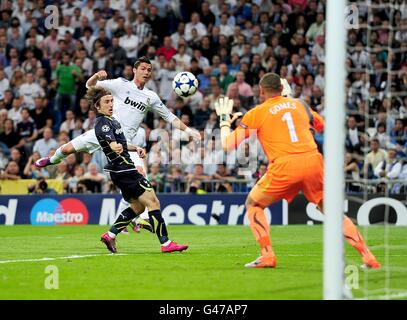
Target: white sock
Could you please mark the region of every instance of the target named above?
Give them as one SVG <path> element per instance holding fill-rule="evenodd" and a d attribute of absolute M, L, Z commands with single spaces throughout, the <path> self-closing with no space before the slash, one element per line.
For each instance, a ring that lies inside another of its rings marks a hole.
<path fill-rule="evenodd" d="M 121 199 L 119 203 L 118 209 L 116 213 L 116 217 L 122 212 L 129 207 L 129 203 L 122 198 Z"/>
<path fill-rule="evenodd" d="M 143 211 L 142 215 L 141 213 L 139 217 L 143 219 L 147 219 L 147 220 L 149 219 L 148 210 L 146 206 L 144 213 Z"/>
<path fill-rule="evenodd" d="M 108 234 L 111 238 L 115 238 L 117 236 L 115 234 L 109 231 L 108 230 Z"/>
<path fill-rule="evenodd" d="M 162 245 L 162 246 L 166 246 L 170 244 L 171 242 L 171 240 L 169 240 L 163 244 Z"/>
<path fill-rule="evenodd" d="M 61 162 L 62 160 L 66 158 L 66 156 L 62 153 L 61 148 L 62 147 L 59 147 L 54 154 L 50 159 L 50 162 L 53 164 L 57 164 Z"/>

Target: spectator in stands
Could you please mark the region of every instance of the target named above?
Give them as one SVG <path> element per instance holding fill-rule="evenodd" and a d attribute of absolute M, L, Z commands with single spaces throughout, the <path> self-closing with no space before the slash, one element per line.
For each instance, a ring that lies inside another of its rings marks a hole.
<path fill-rule="evenodd" d="M 90 163 L 88 166 L 87 172 L 83 175 L 84 180 L 83 178 L 82 184 L 83 182 L 87 187 L 88 191 L 92 192 L 93 193 L 102 192 L 105 190 L 105 186 L 108 179 L 107 178 L 104 174 L 99 173 L 98 170 L 97 165 L 94 163 Z"/>
<path fill-rule="evenodd" d="M 13 57 L 11 58 L 10 59 L 10 65 L 4 68 L 4 72 L 6 77 L 3 78 L 3 80 L 0 80 L 0 93 L 3 93 L 4 95 L 5 89 L 5 88 L 9 88 L 9 80 L 7 79 L 11 79 L 15 71 L 21 70 L 21 68 L 19 62 L 18 57 Z M 0 77 L 1 79 L 1 74 Z"/>
<path fill-rule="evenodd" d="M 114 36 L 112 39 L 112 46 L 107 49 L 107 55 L 110 61 L 111 61 L 110 66 L 110 70 L 108 70 L 108 73 L 114 78 L 121 76 L 128 59 L 125 49 L 121 46 L 120 47 L 119 41 L 120 41 L 119 37 Z"/>
<path fill-rule="evenodd" d="M 1 170 L 5 169 L 9 161 L 9 158 L 7 154 L 6 156 L 6 152 L 9 149 L 4 145 L 0 144 L 0 170 Z M 7 150 L 5 150 L 6 148 Z"/>
<path fill-rule="evenodd" d="M 391 130 L 390 134 L 391 142 L 397 146 L 398 144 L 398 150 L 400 150 L 400 146 L 402 147 L 406 144 L 407 140 L 407 129 L 404 123 L 403 119 L 396 119 L 394 128 Z"/>
<path fill-rule="evenodd" d="M 363 144 L 363 139 L 362 134 L 357 127 L 357 125 L 356 118 L 353 116 L 349 116 L 347 122 L 347 128 L 348 126 L 346 137 L 346 148 L 348 152 L 353 153 L 361 153 L 361 147 Z"/>
<path fill-rule="evenodd" d="M 3 143 L 10 149 L 14 147 L 19 147 L 23 145 L 23 143 L 21 143 L 21 137 L 14 129 L 14 124 L 12 120 L 10 119 L 6 119 L 5 122 L 4 126 L 4 130 L 0 135 L 0 141 Z"/>
<path fill-rule="evenodd" d="M 23 177 L 23 173 L 25 164 L 25 160 L 21 152 L 18 148 L 15 147 L 10 150 L 10 161 L 14 161 L 18 164 L 19 168 L 19 175 Z"/>
<path fill-rule="evenodd" d="M 205 94 L 208 94 L 210 89 L 210 79 L 212 71 L 212 68 L 208 66 L 203 68 L 203 73 L 199 74 L 197 77 L 197 78 L 199 82 L 199 90 Z"/>
<path fill-rule="evenodd" d="M 186 104 L 183 98 L 179 97 L 177 97 L 175 101 L 174 112 L 175 115 L 180 118 L 185 114 L 188 115 L 189 119 L 189 120 L 193 122 L 193 114 L 191 109 L 189 105 Z"/>
<path fill-rule="evenodd" d="M 30 72 L 25 75 L 25 82 L 20 86 L 19 91 L 19 95 L 23 97 L 25 107 L 27 107 L 31 110 L 35 108 L 34 99 L 35 97 L 39 96 L 43 97 L 45 95 L 44 91 L 37 82 L 34 82 L 34 77 L 33 73 Z"/>
<path fill-rule="evenodd" d="M 162 47 L 158 48 L 156 54 L 158 55 L 156 56 L 162 55 L 164 56 L 166 61 L 170 61 L 177 52 L 175 48 L 172 45 L 172 40 L 170 36 L 168 36 L 164 38 L 164 43 Z"/>
<path fill-rule="evenodd" d="M 185 189 L 184 175 L 183 174 L 182 168 L 176 165 L 172 165 L 169 169 L 167 174 L 165 176 L 165 186 L 166 192 L 183 192 Z"/>
<path fill-rule="evenodd" d="M 21 96 L 17 95 L 16 95 L 13 100 L 12 105 L 12 109 L 8 110 L 8 119 L 11 119 L 13 122 L 13 126 L 16 127 L 17 123 L 20 122 L 21 122 L 21 116 L 22 104 L 23 100 Z"/>
<path fill-rule="evenodd" d="M 138 56 L 142 56 L 146 54 L 147 48 L 150 43 L 152 39 L 152 29 L 150 25 L 146 22 L 145 21 L 145 14 L 141 11 L 140 10 L 137 14 L 137 19 L 133 25 L 134 27 L 135 33 L 139 38 Z M 178 41 L 173 41 L 174 45 L 178 43 Z"/>
<path fill-rule="evenodd" d="M 74 64 L 70 64 L 71 57 L 68 53 L 62 54 L 62 63 L 57 67 L 56 72 L 58 84 L 56 102 L 56 109 L 54 113 L 55 124 L 59 126 L 62 120 L 60 113 L 64 113 L 69 109 L 73 110 L 76 97 L 76 83 L 77 79 L 81 74 L 81 69 Z"/>
<path fill-rule="evenodd" d="M 48 155 L 50 150 L 53 149 L 57 149 L 58 145 L 57 141 L 53 138 L 53 134 L 52 129 L 48 128 L 46 128 L 45 130 L 44 128 L 43 138 L 39 140 L 36 141 L 33 147 L 33 152 L 38 151 L 41 157 L 44 157 Z"/>
<path fill-rule="evenodd" d="M 68 185 L 68 180 L 71 176 L 68 171 L 67 168 L 67 164 L 65 160 L 63 160 L 57 165 L 57 169 L 54 177 L 53 178 L 58 180 L 62 180 L 64 183 L 63 187 L 65 188 L 63 189 L 67 189 Z"/>
<path fill-rule="evenodd" d="M 58 43 L 58 30 L 53 28 L 50 31 L 49 35 L 45 37 L 41 44 L 41 48 L 43 53 L 43 58 L 48 58 L 52 57 L 56 53 L 57 53 L 59 48 Z"/>
<path fill-rule="evenodd" d="M 201 3 L 201 7 L 199 12 L 200 14 L 200 19 L 205 26 L 208 32 L 209 34 L 215 24 L 216 20 L 215 16 L 211 10 L 210 11 L 210 6 L 208 1 L 204 1 Z"/>
<path fill-rule="evenodd" d="M 260 180 L 260 179 L 267 171 L 267 165 L 265 163 L 261 163 L 258 168 L 256 172 L 255 171 L 254 176 L 256 183 Z"/>
<path fill-rule="evenodd" d="M 44 130 L 47 126 L 47 120 L 49 119 L 53 119 L 52 115 L 49 113 L 45 105 L 46 100 L 45 102 L 44 98 L 38 96 L 34 98 L 35 109 L 34 107 L 34 109 L 30 111 L 30 116 L 33 120 L 39 136 L 42 136 Z"/>
<path fill-rule="evenodd" d="M 352 153 L 347 152 L 345 155 L 345 168 L 344 166 L 345 178 L 347 180 L 354 180 L 346 183 L 346 191 L 351 191 L 356 192 L 360 191 L 360 185 L 354 182 L 360 180 L 360 171 L 357 159 L 352 155 Z"/>
<path fill-rule="evenodd" d="M 219 80 L 219 84 L 223 91 L 223 92 L 227 92 L 228 86 L 232 83 L 233 83 L 235 79 L 230 73 L 229 75 L 228 67 L 225 63 L 221 63 L 219 69 L 219 74 L 218 78 Z"/>
<path fill-rule="evenodd" d="M 236 79 L 234 83 L 232 84 L 235 84 L 238 90 L 239 95 L 244 97 L 246 98 L 254 96 L 253 95 L 253 93 L 252 89 L 249 84 L 245 82 L 245 76 L 243 72 L 239 71 L 236 75 Z M 231 97 L 231 85 L 229 85 L 226 95 L 229 97 Z"/>
<path fill-rule="evenodd" d="M 375 139 L 379 140 L 380 144 L 380 148 L 384 149 L 388 149 L 394 146 L 391 142 L 390 139 L 389 135 L 387 135 L 386 130 L 386 125 L 383 123 L 379 123 L 377 126 L 377 131 L 375 135 L 374 136 Z"/>
<path fill-rule="evenodd" d="M 0 180 L 18 180 L 22 178 L 20 174 L 20 170 L 18 164 L 14 161 L 10 161 L 7 165 L 6 169 L 0 171 Z"/>
<path fill-rule="evenodd" d="M 308 44 L 312 44 L 315 40 L 317 36 L 324 34 L 325 28 L 324 14 L 321 12 L 317 14 L 315 22 L 311 24 L 310 28 L 307 30 L 306 35 L 306 41 Z"/>
<path fill-rule="evenodd" d="M 172 82 L 174 78 L 177 73 L 176 68 L 176 60 L 171 58 L 165 65 L 166 67 L 159 70 L 156 75 L 156 79 L 154 79 L 160 82 L 159 90 L 159 94 L 164 104 L 165 102 L 171 99 L 171 95 L 173 94 L 172 83 Z"/>
<path fill-rule="evenodd" d="M 86 131 L 93 129 L 96 121 L 96 112 L 92 109 L 88 111 L 88 118 L 84 121 L 83 125 L 83 129 Z"/>
<path fill-rule="evenodd" d="M 56 191 L 48 186 L 48 183 L 47 183 L 45 178 L 43 177 L 39 177 L 38 179 L 37 177 L 37 182 L 33 185 L 28 186 L 28 192 L 32 194 L 56 194 Z"/>
<path fill-rule="evenodd" d="M 196 77 L 199 73 L 200 75 L 203 71 L 200 67 L 197 59 L 193 57 L 190 62 L 191 64 L 190 68 L 190 72 L 194 74 Z"/>
<path fill-rule="evenodd" d="M 381 161 L 374 169 L 374 176 L 381 179 L 385 178 L 389 180 L 385 180 L 377 186 L 379 192 L 385 191 L 387 186 L 390 193 L 394 184 L 390 182 L 393 180 L 398 179 L 402 169 L 402 164 L 397 157 L 397 149 L 393 148 L 388 150 L 388 156 L 387 160 Z"/>
<path fill-rule="evenodd" d="M 233 83 L 229 85 L 227 94 L 226 95 L 231 99 L 240 101 L 240 105 L 239 106 L 244 108 L 247 109 L 251 105 L 252 97 L 246 97 L 240 94 L 238 86 L 236 82 L 233 82 Z"/>
<path fill-rule="evenodd" d="M 83 122 L 84 121 L 87 119 L 89 110 L 89 103 L 86 98 L 81 98 L 79 104 L 79 108 L 76 109 L 75 116 L 76 118 L 80 118 Z"/>
<path fill-rule="evenodd" d="M 191 14 L 190 22 L 187 23 L 185 27 L 185 39 L 188 41 L 192 39 L 192 29 L 196 29 L 197 32 L 199 37 L 204 37 L 207 33 L 207 29 L 205 25 L 201 22 L 200 21 L 200 17 L 199 13 L 195 12 Z"/>
<path fill-rule="evenodd" d="M 186 52 L 186 47 L 185 45 L 181 45 L 178 47 L 178 51 L 173 57 L 176 63 L 176 70 L 179 72 L 187 69 L 190 64 L 191 60 L 191 56 Z"/>
<path fill-rule="evenodd" d="M 92 55 L 93 53 L 93 48 L 96 37 L 91 33 L 93 33 L 93 29 L 90 27 L 86 27 L 83 31 L 83 36 L 79 37 L 82 42 L 83 43 L 88 55 Z"/>
<path fill-rule="evenodd" d="M 230 15 L 227 13 L 222 13 L 220 16 L 220 26 L 219 24 L 220 30 L 220 34 L 224 35 L 229 38 L 229 37 L 233 35 L 233 30 L 232 26 L 228 23 L 228 20 Z"/>
<path fill-rule="evenodd" d="M 209 97 L 205 97 L 202 102 L 199 106 L 195 113 L 194 118 L 194 127 L 198 129 L 203 129 L 206 123 L 210 116 L 211 111 L 210 110 L 210 99 Z"/>
<path fill-rule="evenodd" d="M 77 137 L 84 133 L 85 131 L 83 128 L 83 123 L 82 119 L 78 117 L 78 118 L 75 119 L 75 127 L 69 131 L 69 140 L 72 140 Z"/>
<path fill-rule="evenodd" d="M 59 131 L 62 132 L 62 131 L 69 132 L 74 129 L 75 129 L 75 119 L 74 114 L 72 110 L 67 110 L 65 114 L 65 116 L 66 120 L 61 124 L 60 129 Z"/>
<path fill-rule="evenodd" d="M 47 169 L 48 168 L 37 168 L 35 165 L 35 161 L 39 160 L 41 158 L 39 153 L 37 152 L 33 152 L 33 154 L 29 157 L 24 169 L 23 173 L 25 178 L 30 179 L 37 179 L 41 177 L 48 178 L 50 178 L 50 174 Z"/>
<path fill-rule="evenodd" d="M 196 164 L 195 163 L 193 172 L 188 174 L 186 177 L 186 182 L 188 183 L 187 188 L 189 189 L 190 186 L 193 182 L 198 180 L 199 181 L 209 180 L 210 178 L 210 176 L 209 175 L 205 175 L 203 169 L 204 168 L 202 164 Z"/>
<path fill-rule="evenodd" d="M 207 192 L 203 189 L 202 184 L 202 182 L 198 180 L 193 180 L 188 184 L 186 192 L 188 193 L 195 194 L 206 194 Z"/>
<path fill-rule="evenodd" d="M 154 143 L 151 148 L 148 154 L 148 165 L 157 164 L 163 165 L 163 166 L 168 164 L 168 161 L 169 157 L 167 152 L 165 149 L 161 147 L 162 143 Z"/>
<path fill-rule="evenodd" d="M 153 163 L 150 167 L 150 168 L 149 172 L 147 176 L 155 191 L 156 192 L 163 192 L 164 188 L 164 174 L 160 172 L 160 165 L 155 163 Z"/>
<path fill-rule="evenodd" d="M 387 153 L 384 149 L 380 149 L 380 144 L 379 140 L 375 139 L 371 139 L 370 145 L 371 151 L 367 154 L 365 159 L 364 162 L 364 177 L 369 178 L 373 178 L 374 172 L 373 172 L 380 162 L 385 161 L 389 158 L 388 157 Z"/>
<path fill-rule="evenodd" d="M 16 131 L 22 139 L 21 141 L 20 139 L 20 146 L 24 146 L 25 152 L 26 154 L 30 154 L 35 140 L 37 139 L 38 135 L 34 121 L 30 118 L 30 114 L 28 108 L 22 108 L 21 113 L 21 121 L 17 123 Z"/>
<path fill-rule="evenodd" d="M 267 46 L 266 43 L 262 42 L 261 41 L 260 35 L 256 34 L 254 34 L 251 41 L 251 53 L 254 54 L 258 54 L 261 56 L 262 56 Z"/>
<path fill-rule="evenodd" d="M 80 165 L 76 165 L 74 171 L 75 172 L 74 176 L 69 177 L 68 181 L 67 182 L 67 192 L 69 193 L 83 193 L 83 189 L 82 192 L 81 191 L 79 185 L 80 181 L 84 178 L 83 177 L 85 171 L 84 168 Z"/>
<path fill-rule="evenodd" d="M 220 163 L 217 165 L 217 169 L 216 171 L 212 176 L 213 179 L 221 180 L 225 180 L 226 181 L 234 178 L 230 171 L 226 165 L 226 163 Z M 218 187 L 221 188 L 221 186 Z"/>
<path fill-rule="evenodd" d="M 8 110 L 10 110 L 12 106 L 12 103 L 14 99 L 14 96 L 12 90 L 9 89 L 5 91 L 3 96 L 1 97 L 3 98 L 2 100 L 0 96 L 0 102 L 1 100 L 3 104 L 4 102 L 4 107 Z"/>
<path fill-rule="evenodd" d="M 205 126 L 205 130 L 209 130 L 210 132 L 217 127 L 218 127 L 218 119 L 217 115 L 215 111 L 212 111 L 210 114 L 208 121 L 207 121 Z"/>

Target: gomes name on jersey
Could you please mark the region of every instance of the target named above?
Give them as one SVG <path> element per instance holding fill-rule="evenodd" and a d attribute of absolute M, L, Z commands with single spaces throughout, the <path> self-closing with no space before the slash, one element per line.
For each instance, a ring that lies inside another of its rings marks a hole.
<path fill-rule="evenodd" d="M 130 105 L 131 107 L 136 108 L 142 112 L 146 111 L 147 105 L 142 102 L 138 101 L 134 101 L 132 100 L 128 97 L 126 97 L 125 101 L 124 99 L 124 104 Z"/>

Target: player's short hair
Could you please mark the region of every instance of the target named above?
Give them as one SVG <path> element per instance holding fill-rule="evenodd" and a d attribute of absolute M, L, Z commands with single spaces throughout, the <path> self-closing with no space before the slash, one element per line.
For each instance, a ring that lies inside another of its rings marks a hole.
<path fill-rule="evenodd" d="M 261 77 L 259 84 L 260 86 L 267 91 L 280 92 L 281 84 L 281 80 L 279 76 L 275 73 L 267 73 Z"/>
<path fill-rule="evenodd" d="M 137 60 L 134 64 L 134 68 L 136 68 L 136 70 L 141 63 L 146 63 L 150 65 L 152 65 L 152 64 L 148 57 L 144 56 L 143 56 L 138 59 Z"/>
<path fill-rule="evenodd" d="M 111 95 L 111 92 L 101 87 L 96 86 L 88 89 L 86 94 L 84 98 L 88 100 L 90 104 L 90 109 L 94 111 L 98 111 L 97 110 L 96 106 L 100 103 L 100 99 L 104 96 L 109 95 Z"/>

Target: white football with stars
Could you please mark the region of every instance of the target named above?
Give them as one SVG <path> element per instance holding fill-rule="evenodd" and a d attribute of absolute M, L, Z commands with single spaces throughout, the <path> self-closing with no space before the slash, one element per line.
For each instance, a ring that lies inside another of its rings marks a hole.
<path fill-rule="evenodd" d="M 194 95 L 198 88 L 198 81 L 196 77 L 191 73 L 186 71 L 184 71 L 179 73 L 174 77 L 172 84 L 173 89 L 176 94 L 181 97 L 188 97 Z"/>

